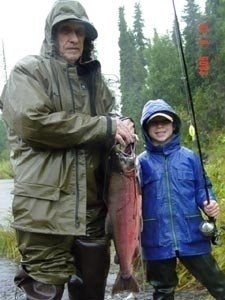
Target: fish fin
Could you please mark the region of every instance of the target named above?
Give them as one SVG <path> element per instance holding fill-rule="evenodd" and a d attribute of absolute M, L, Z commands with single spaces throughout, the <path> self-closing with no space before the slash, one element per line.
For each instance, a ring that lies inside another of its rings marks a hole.
<path fill-rule="evenodd" d="M 117 254 L 115 254 L 114 258 L 114 262 L 115 264 L 119 264 L 119 258 Z"/>
<path fill-rule="evenodd" d="M 111 238 L 113 238 L 113 234 L 112 223 L 110 217 L 110 216 L 108 213 L 105 219 L 105 231 L 107 235 Z"/>
<path fill-rule="evenodd" d="M 128 278 L 123 278 L 121 275 L 121 273 L 119 273 L 112 288 L 112 295 L 119 293 L 123 291 L 127 291 L 136 293 L 140 291 L 140 289 L 137 281 L 133 275 L 132 275 Z"/>
<path fill-rule="evenodd" d="M 140 256 L 141 251 L 140 246 L 141 245 L 137 245 L 137 247 L 135 249 L 133 259 L 135 259 Z"/>

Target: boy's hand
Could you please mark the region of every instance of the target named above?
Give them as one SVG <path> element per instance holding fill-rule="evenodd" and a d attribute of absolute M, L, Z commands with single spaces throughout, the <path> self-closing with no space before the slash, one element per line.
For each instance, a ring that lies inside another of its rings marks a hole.
<path fill-rule="evenodd" d="M 214 200 L 210 200 L 209 204 L 208 201 L 204 201 L 203 205 L 203 209 L 206 214 L 210 217 L 216 218 L 219 214 L 220 210 L 218 203 Z"/>

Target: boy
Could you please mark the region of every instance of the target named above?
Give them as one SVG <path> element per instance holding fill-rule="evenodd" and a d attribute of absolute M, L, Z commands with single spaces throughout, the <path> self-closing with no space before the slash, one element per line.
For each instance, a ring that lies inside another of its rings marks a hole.
<path fill-rule="evenodd" d="M 219 213 L 219 207 L 209 186 L 207 186 L 210 200 L 207 202 L 206 187 L 202 167 L 199 157 L 192 151 L 180 145 L 180 134 L 181 120 L 174 110 L 163 100 L 149 100 L 145 105 L 142 112 L 141 123 L 145 145 L 145 151 L 139 155 L 141 184 L 143 201 L 143 230 L 141 239 L 144 258 L 146 262 L 147 280 L 154 287 L 153 299 L 174 299 L 174 294 L 178 279 L 176 271 L 177 257 L 192 275 L 204 285 L 215 299 L 225 299 L 225 276 L 219 269 L 215 260 L 211 254 L 211 245 L 210 238 L 205 236 L 199 228 L 203 221 L 201 210 L 210 217 L 216 218 Z"/>

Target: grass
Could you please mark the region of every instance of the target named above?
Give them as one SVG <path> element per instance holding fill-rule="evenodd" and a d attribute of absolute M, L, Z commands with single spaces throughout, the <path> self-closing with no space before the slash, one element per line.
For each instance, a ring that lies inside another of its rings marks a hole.
<path fill-rule="evenodd" d="M 9 160 L 1 159 L 0 162 L 0 179 L 6 179 L 13 178 L 13 173 L 11 164 Z"/>
<path fill-rule="evenodd" d="M 1 226 L 0 227 L 0 255 L 14 261 L 18 261 L 20 260 L 20 256 L 17 248 L 16 245 L 15 235 L 14 230 L 11 229 L 7 227 Z"/>
<path fill-rule="evenodd" d="M 10 226 L 10 225 L 12 218 L 11 213 L 9 210 L 3 220 L 3 224 L 0 225 L 0 256 L 1 256 L 5 257 L 14 261 L 19 261 L 20 259 L 20 257 L 16 244 L 15 232 L 14 231 Z"/>

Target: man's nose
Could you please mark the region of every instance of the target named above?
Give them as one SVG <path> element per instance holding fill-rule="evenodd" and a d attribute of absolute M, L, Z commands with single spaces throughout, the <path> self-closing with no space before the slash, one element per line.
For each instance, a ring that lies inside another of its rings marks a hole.
<path fill-rule="evenodd" d="M 69 38 L 70 41 L 76 42 L 80 39 L 79 38 L 77 34 L 76 31 L 74 31 L 70 33 Z"/>

